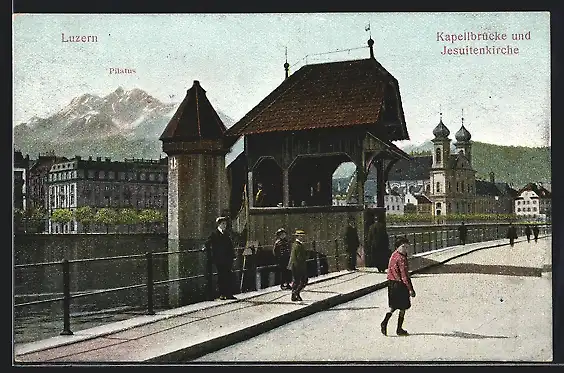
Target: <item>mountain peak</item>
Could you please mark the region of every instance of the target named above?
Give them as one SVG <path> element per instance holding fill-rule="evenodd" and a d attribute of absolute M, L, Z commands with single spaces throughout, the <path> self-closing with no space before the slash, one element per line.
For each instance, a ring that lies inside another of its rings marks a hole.
<path fill-rule="evenodd" d="M 125 91 L 124 90 L 120 85 L 114 92 L 115 94 L 119 96 L 123 95 Z"/>

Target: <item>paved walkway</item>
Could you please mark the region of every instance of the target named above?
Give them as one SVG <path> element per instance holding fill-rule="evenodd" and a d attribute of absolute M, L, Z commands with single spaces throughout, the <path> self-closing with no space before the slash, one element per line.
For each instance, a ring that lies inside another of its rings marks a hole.
<path fill-rule="evenodd" d="M 196 359 L 193 363 L 228 362 L 388 362 L 401 361 L 550 362 L 552 357 L 552 280 L 541 276 L 544 249 L 551 246 L 551 239 L 543 239 L 536 243 L 519 242 L 513 248 L 505 247 L 479 250 L 414 275 L 412 281 L 417 294 L 402 326 L 411 334 L 407 337 L 396 336 L 397 312 L 388 323 L 388 336 L 381 335 L 380 322 L 388 309 L 387 291 L 382 290 L 303 318 L 250 339 Z"/>
<path fill-rule="evenodd" d="M 313 278 L 302 294 L 304 302 L 292 302 L 288 291 L 274 287 L 239 295 L 237 300 L 227 301 L 209 301 L 160 312 L 152 316 L 147 315 L 76 332 L 73 336 L 59 336 L 37 342 L 15 345 L 15 363 L 89 363 L 136 362 L 175 363 L 189 361 L 312 314 L 358 298 L 385 287 L 385 275 L 368 268 L 353 272 L 343 271 Z M 507 245 L 507 240 L 498 240 L 453 247 L 415 255 L 411 260 L 411 268 L 413 272 L 436 266 L 452 259 L 481 249 Z M 551 255 L 548 250 L 543 261 L 546 273 L 551 271 Z"/>

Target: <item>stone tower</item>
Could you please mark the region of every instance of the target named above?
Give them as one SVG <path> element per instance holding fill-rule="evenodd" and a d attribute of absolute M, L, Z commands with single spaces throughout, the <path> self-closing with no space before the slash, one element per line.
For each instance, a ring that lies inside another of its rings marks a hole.
<path fill-rule="evenodd" d="M 206 92 L 201 86 L 196 79 L 160 137 L 163 150 L 168 156 L 168 252 L 201 249 L 205 240 L 215 227 L 215 219 L 229 207 L 229 189 L 225 166 L 225 155 L 230 151 L 230 146 L 226 141 L 224 135 L 226 128 L 206 96 Z M 206 256 L 198 253 L 169 254 L 169 279 L 192 276 L 205 273 L 207 267 Z M 194 281 L 171 282 L 169 289 L 169 302 L 171 306 L 177 307 L 187 303 L 185 298 L 189 294 L 202 294 L 203 288 L 202 283 L 198 284 Z"/>

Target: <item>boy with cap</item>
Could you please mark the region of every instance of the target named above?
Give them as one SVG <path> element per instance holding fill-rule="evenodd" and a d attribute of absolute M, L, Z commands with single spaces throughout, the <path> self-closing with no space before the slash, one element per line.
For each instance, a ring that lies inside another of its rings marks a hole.
<path fill-rule="evenodd" d="M 404 237 L 399 237 L 395 243 L 396 250 L 392 253 L 389 262 L 387 275 L 388 283 L 388 300 L 390 308 L 381 324 L 381 331 L 383 335 L 387 335 L 387 324 L 393 313 L 397 308 L 399 311 L 398 322 L 396 332 L 398 336 L 405 336 L 409 333 L 402 328 L 405 315 L 405 311 L 411 307 L 410 298 L 416 296 L 409 273 L 407 254 L 409 243 L 408 239 Z"/>
<path fill-rule="evenodd" d="M 304 245 L 305 232 L 302 230 L 296 230 L 294 234 L 296 240 L 293 242 L 288 267 L 292 272 L 293 280 L 291 301 L 302 301 L 300 293 L 307 284 L 307 252 Z"/>

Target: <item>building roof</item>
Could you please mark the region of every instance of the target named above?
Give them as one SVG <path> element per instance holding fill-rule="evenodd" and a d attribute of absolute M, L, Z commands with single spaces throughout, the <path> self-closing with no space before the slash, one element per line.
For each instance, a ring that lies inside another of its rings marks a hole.
<path fill-rule="evenodd" d="M 424 195 L 416 195 L 414 196 L 416 199 L 418 204 L 430 204 L 432 203 L 429 198 Z"/>
<path fill-rule="evenodd" d="M 502 194 L 501 192 L 496 185 L 496 183 L 493 183 L 489 181 L 481 180 L 476 180 L 475 183 L 475 192 L 477 196 L 501 196 Z"/>
<path fill-rule="evenodd" d="M 237 137 L 248 134 L 284 131 L 294 131 L 379 124 L 387 126 L 388 140 L 401 140 L 409 138 L 406 126 L 397 80 L 373 58 L 366 59 L 306 65 L 287 78 L 272 92 L 227 131 L 227 135 Z M 388 122 L 384 121 L 384 105 L 389 114 L 385 115 Z"/>
<path fill-rule="evenodd" d="M 186 96 L 167 125 L 159 139 L 166 142 L 179 141 L 214 140 L 223 138 L 226 131 L 226 127 L 209 101 L 206 96 L 205 91 L 200 85 L 199 81 L 195 80 L 192 87 L 188 90 Z"/>
<path fill-rule="evenodd" d="M 551 192 L 550 192 L 545 188 L 541 186 L 539 186 L 535 183 L 529 183 L 517 192 L 519 196 L 525 191 L 531 191 L 535 192 L 538 196 L 540 198 L 551 198 Z"/>
<path fill-rule="evenodd" d="M 433 159 L 432 156 L 414 156 L 409 160 L 401 159 L 395 163 L 389 173 L 388 178 L 389 181 L 409 180 L 428 180 L 430 177 L 430 173 Z M 376 179 L 376 168 L 372 166 L 369 172 L 368 179 Z"/>

